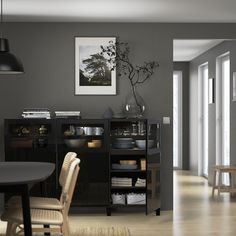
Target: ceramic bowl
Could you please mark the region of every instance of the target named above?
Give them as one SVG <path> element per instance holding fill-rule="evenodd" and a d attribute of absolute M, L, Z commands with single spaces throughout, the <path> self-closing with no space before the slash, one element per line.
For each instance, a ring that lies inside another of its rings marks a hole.
<path fill-rule="evenodd" d="M 84 146 L 86 141 L 86 139 L 68 139 L 64 140 L 67 147 L 74 148 L 79 148 Z"/>
<path fill-rule="evenodd" d="M 136 140 L 135 143 L 137 147 L 141 149 L 145 149 L 146 147 L 146 140 Z M 148 140 L 148 148 L 152 148 L 154 145 L 154 140 Z"/>
<path fill-rule="evenodd" d="M 137 163 L 137 161 L 135 160 L 120 160 L 120 164 L 123 165 L 136 165 Z"/>

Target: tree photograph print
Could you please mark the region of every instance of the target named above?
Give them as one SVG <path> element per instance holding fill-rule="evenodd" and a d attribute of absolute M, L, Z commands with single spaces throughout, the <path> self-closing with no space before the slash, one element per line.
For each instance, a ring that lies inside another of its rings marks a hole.
<path fill-rule="evenodd" d="M 75 40 L 75 94 L 78 95 L 110 95 L 116 95 L 116 73 L 115 68 L 113 64 L 114 62 L 110 60 L 110 56 L 102 53 L 102 48 L 108 46 L 111 42 L 115 44 L 115 38 L 106 37 L 100 38 L 102 37 L 76 37 Z"/>

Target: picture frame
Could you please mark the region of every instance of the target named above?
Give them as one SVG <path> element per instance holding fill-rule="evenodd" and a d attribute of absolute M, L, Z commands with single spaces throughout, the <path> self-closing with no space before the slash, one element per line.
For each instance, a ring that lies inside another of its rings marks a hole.
<path fill-rule="evenodd" d="M 214 104 L 215 102 L 215 79 L 213 78 L 209 78 L 208 81 L 208 103 L 210 104 Z"/>
<path fill-rule="evenodd" d="M 109 64 L 109 60 L 106 56 L 101 54 L 102 50 L 101 46 L 106 47 L 111 43 L 116 42 L 116 37 L 75 37 L 75 95 L 116 95 L 116 71 L 115 67 Z"/>

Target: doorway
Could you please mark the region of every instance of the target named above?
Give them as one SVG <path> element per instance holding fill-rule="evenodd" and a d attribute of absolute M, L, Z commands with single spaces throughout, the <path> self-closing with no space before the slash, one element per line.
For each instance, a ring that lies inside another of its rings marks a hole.
<path fill-rule="evenodd" d="M 182 83 L 182 116 L 183 120 L 182 141 L 182 165 L 183 169 L 191 170 L 193 174 L 207 177 L 210 184 L 212 180 L 212 169 L 215 164 L 230 164 L 230 116 L 233 117 L 234 110 L 230 110 L 231 99 L 230 94 L 231 76 L 234 72 L 230 68 L 230 56 L 232 60 L 231 63 L 235 62 L 233 54 L 236 46 L 235 40 L 215 39 L 178 39 L 173 41 L 173 50 L 174 68 L 173 73 L 185 66 Z M 177 135 L 178 128 L 175 121 L 175 112 L 173 109 L 173 151 L 173 166 L 178 166 L 179 159 L 175 153 L 179 154 L 177 147 L 178 142 L 175 142 Z M 173 107 L 176 107 L 174 99 L 176 95 L 174 81 L 173 83 Z M 187 112 L 189 124 L 184 120 Z M 186 89 L 189 93 L 186 97 Z M 186 153 L 186 147 L 190 148 Z M 188 66 L 188 72 L 185 71 Z M 226 52 L 230 51 L 230 55 Z M 189 135 L 187 139 L 186 133 Z M 231 130 L 232 134 L 235 131 Z"/>

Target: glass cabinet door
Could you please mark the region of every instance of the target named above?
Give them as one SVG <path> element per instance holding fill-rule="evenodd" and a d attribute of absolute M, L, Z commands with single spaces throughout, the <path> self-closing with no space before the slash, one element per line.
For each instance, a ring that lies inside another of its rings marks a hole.
<path fill-rule="evenodd" d="M 153 123 L 149 122 L 148 121 L 147 128 L 147 140 L 148 144 L 147 155 L 147 191 L 146 195 L 147 201 L 146 212 L 147 214 L 151 212 L 155 211 L 158 215 L 160 211 L 160 171 L 161 159 L 160 144 L 161 146 L 160 139 L 160 123 L 154 122 Z"/>

